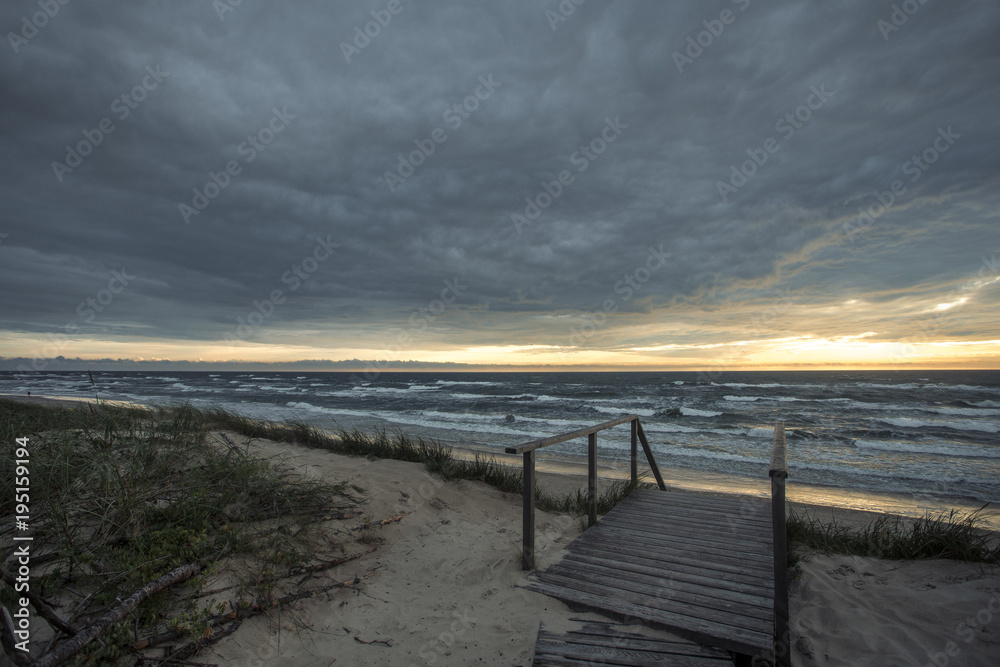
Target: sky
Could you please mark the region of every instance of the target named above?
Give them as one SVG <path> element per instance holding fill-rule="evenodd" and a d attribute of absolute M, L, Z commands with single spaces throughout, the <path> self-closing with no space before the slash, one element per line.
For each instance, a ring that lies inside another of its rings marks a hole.
<path fill-rule="evenodd" d="M 600 2 L 544 0 L 525 2 L 375 0 L 343 2 L 53 2 L 21 0 L 0 5 L 0 143 L 0 368 L 54 370 L 74 359 L 113 366 L 263 362 L 323 367 L 655 369 L 1000 368 L 1000 123 L 1000 4 L 992 1 L 850 0 L 833 3 L 750 0 Z"/>

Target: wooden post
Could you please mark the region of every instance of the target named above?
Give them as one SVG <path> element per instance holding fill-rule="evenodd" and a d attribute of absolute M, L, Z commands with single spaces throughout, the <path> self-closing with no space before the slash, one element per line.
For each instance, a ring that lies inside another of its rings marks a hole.
<path fill-rule="evenodd" d="M 529 570 L 534 569 L 535 562 L 534 558 L 535 536 L 535 450 L 523 452 L 523 531 L 522 570 Z"/>
<path fill-rule="evenodd" d="M 592 433 L 588 435 L 588 527 L 595 525 L 597 521 L 596 494 L 596 433 Z"/>
<path fill-rule="evenodd" d="M 637 470 L 637 452 L 638 438 L 637 429 L 638 421 L 633 419 L 630 423 L 631 431 L 631 442 L 630 446 L 631 462 L 631 485 L 636 485 L 638 477 Z"/>
<path fill-rule="evenodd" d="M 653 456 L 651 449 L 640 422 L 637 418 L 634 423 L 636 424 L 638 437 L 642 445 L 648 462 L 660 489 L 666 491 L 665 485 L 658 467 Z"/>
<path fill-rule="evenodd" d="M 785 482 L 788 475 L 784 422 L 776 422 L 775 427 L 771 466 L 769 472 L 772 490 L 772 517 L 774 560 L 774 650 L 776 667 L 790 667 L 790 648 L 788 590 L 786 516 L 785 497 L 786 493 Z"/>

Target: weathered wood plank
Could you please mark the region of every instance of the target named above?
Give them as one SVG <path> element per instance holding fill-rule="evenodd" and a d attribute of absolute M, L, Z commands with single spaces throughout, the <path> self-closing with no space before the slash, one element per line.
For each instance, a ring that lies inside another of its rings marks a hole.
<path fill-rule="evenodd" d="M 527 586 L 531 589 L 585 609 L 618 619 L 628 619 L 630 623 L 640 620 L 648 626 L 665 630 L 684 638 L 738 653 L 753 655 L 770 646 L 770 633 L 752 632 L 730 626 L 707 622 L 678 613 L 639 604 L 623 597 L 609 599 L 607 592 L 594 587 L 598 592 L 578 589 L 531 580 Z"/>
<path fill-rule="evenodd" d="M 766 527 L 767 533 L 747 532 L 743 530 L 729 530 L 721 526 L 695 526 L 671 520 L 655 524 L 648 519 L 629 515 L 617 515 L 611 521 L 605 521 L 603 530 L 610 530 L 614 528 L 623 528 L 647 535 L 673 538 L 685 538 L 696 540 L 708 549 L 719 547 L 731 552 L 735 544 L 739 545 L 741 552 L 748 550 L 753 554 L 766 556 L 769 563 L 772 537 L 770 524 Z"/>
<path fill-rule="evenodd" d="M 664 581 L 662 578 L 631 572 L 628 577 L 614 577 L 614 571 L 606 567 L 593 564 L 574 562 L 551 568 L 539 580 L 547 580 L 549 575 L 560 575 L 603 585 L 611 585 L 607 582 L 615 581 L 614 587 L 624 590 L 631 590 L 646 595 L 655 595 L 659 598 L 668 598 L 673 601 L 718 611 L 757 618 L 773 617 L 773 606 L 770 598 L 752 595 L 714 586 L 700 586 L 688 584 L 674 579 L 667 580 L 666 586 L 662 586 Z M 628 581 L 629 585 L 617 584 L 622 581 Z"/>
<path fill-rule="evenodd" d="M 716 513 L 742 519 L 763 522 L 769 521 L 769 503 L 767 498 L 747 498 L 743 497 L 725 498 L 702 496 L 680 492 L 668 492 L 664 494 L 651 489 L 643 489 L 635 491 L 618 505 L 656 512 L 668 512 L 674 509 L 682 509 L 693 513 L 710 514 Z"/>
<path fill-rule="evenodd" d="M 770 571 L 772 567 L 771 559 L 753 548 L 753 544 L 748 544 L 748 550 L 746 554 L 739 552 L 739 541 L 735 540 L 728 547 L 724 545 L 699 543 L 696 538 L 648 533 L 643 533 L 607 524 L 605 528 L 600 531 L 601 535 L 612 539 L 627 540 L 637 544 L 641 544 L 651 549 L 674 549 L 692 554 L 709 557 L 722 562 L 739 562 L 750 568 L 758 568 L 764 571 Z"/>
<path fill-rule="evenodd" d="M 709 597 L 717 590 L 750 596 L 756 600 L 754 604 L 761 606 L 771 605 L 771 596 L 768 586 L 753 586 L 706 576 L 690 572 L 681 572 L 673 569 L 668 572 L 672 589 L 701 591 Z M 617 569 L 624 574 L 653 577 L 663 581 L 665 570 L 661 567 L 651 567 L 630 562 L 574 553 L 570 553 L 565 556 L 561 564 L 579 563 L 590 566 L 604 567 L 606 571 L 613 572 Z"/>
<path fill-rule="evenodd" d="M 773 622 L 773 610 L 768 606 L 750 606 L 739 602 L 707 597 L 697 593 L 692 594 L 676 590 L 671 587 L 662 587 L 632 578 L 610 578 L 603 572 L 597 574 L 579 569 L 546 572 L 539 580 L 548 583 L 558 583 L 580 590 L 591 592 L 597 587 L 610 596 L 629 600 L 644 606 L 686 615 L 690 618 L 752 632 L 764 632 L 770 635 Z"/>
<path fill-rule="evenodd" d="M 696 519 L 728 526 L 734 525 L 754 527 L 770 526 L 769 504 L 765 501 L 754 508 L 756 514 L 748 515 L 745 509 L 736 506 L 724 507 L 695 507 L 679 503 L 654 506 L 645 504 L 628 506 L 629 513 L 646 516 L 660 520 L 668 519 L 672 517 L 678 519 Z"/>
<path fill-rule="evenodd" d="M 665 549 L 662 545 L 645 543 L 640 537 L 627 543 L 622 543 L 620 536 L 610 534 L 592 537 L 588 542 L 568 547 L 568 552 L 575 553 L 589 547 L 599 549 L 610 558 L 616 558 L 620 554 L 624 556 L 647 558 L 657 561 L 665 567 L 672 563 L 699 565 L 707 571 L 723 576 L 731 574 L 742 576 L 750 583 L 773 584 L 773 572 L 757 564 L 751 564 L 739 559 L 738 555 L 708 560 L 703 552 L 675 544 L 671 549 Z"/>
<path fill-rule="evenodd" d="M 696 582 L 704 579 L 713 580 L 723 579 L 728 582 L 737 590 L 767 597 L 772 589 L 770 582 L 754 574 L 749 574 L 734 567 L 725 569 L 705 567 L 703 563 L 695 559 L 682 559 L 674 556 L 664 559 L 658 559 L 643 555 L 618 551 L 611 554 L 605 549 L 588 545 L 579 545 L 567 554 L 566 558 L 576 558 L 581 556 L 593 559 L 604 559 L 612 563 L 616 562 L 627 568 L 644 568 L 653 572 L 660 572 L 662 576 L 667 576 L 682 580 Z"/>

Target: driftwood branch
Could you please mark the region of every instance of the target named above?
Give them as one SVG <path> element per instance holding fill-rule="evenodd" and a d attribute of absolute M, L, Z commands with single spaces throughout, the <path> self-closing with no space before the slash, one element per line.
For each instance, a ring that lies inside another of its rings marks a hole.
<path fill-rule="evenodd" d="M 412 513 L 407 511 L 406 513 L 400 514 L 377 521 L 371 522 L 364 525 L 352 528 L 352 530 L 357 531 L 377 526 L 384 526 L 401 520 Z"/>
<path fill-rule="evenodd" d="M 201 564 L 193 563 L 178 568 L 152 582 L 146 584 L 117 606 L 112 609 L 94 623 L 59 645 L 34 663 L 35 667 L 51 667 L 62 663 L 77 653 L 102 633 L 125 617 L 151 596 L 168 587 L 187 580 L 201 571 Z"/>
<path fill-rule="evenodd" d="M 214 643 L 235 631 L 244 620 L 265 612 L 269 609 L 281 606 L 331 590 L 353 586 L 373 576 L 378 568 L 374 568 L 363 576 L 352 579 L 302 591 L 285 596 L 276 600 L 260 598 L 252 603 L 210 618 L 207 622 L 209 630 L 217 625 L 232 621 L 228 627 L 217 632 L 211 631 L 207 636 L 187 644 L 162 660 L 167 664 L 175 660 L 183 660 L 194 655 L 203 648 Z M 133 650 L 143 650 L 177 637 L 177 633 L 166 633 L 144 639 L 133 646 Z"/>
<path fill-rule="evenodd" d="M 29 591 L 25 591 L 17 594 L 27 598 L 38 614 L 52 626 L 68 636 L 74 636 L 77 631 L 67 623 L 60 618 L 41 597 Z M 0 565 L 0 578 L 15 590 L 16 582 L 13 576 Z"/>

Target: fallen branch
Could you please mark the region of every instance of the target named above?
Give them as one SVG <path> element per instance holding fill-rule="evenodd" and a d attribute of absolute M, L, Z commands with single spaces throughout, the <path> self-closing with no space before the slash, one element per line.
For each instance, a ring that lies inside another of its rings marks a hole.
<path fill-rule="evenodd" d="M 367 523 L 364 525 L 352 528 L 353 531 L 358 531 L 377 526 L 384 526 L 401 520 L 413 512 L 407 512 L 402 514 L 401 514 L 377 521 Z"/>
<path fill-rule="evenodd" d="M 327 585 L 288 595 L 276 600 L 260 598 L 252 603 L 226 613 L 215 616 L 207 620 L 207 636 L 187 644 L 162 660 L 167 664 L 174 660 L 183 660 L 194 655 L 201 649 L 214 643 L 235 631 L 245 619 L 263 613 L 269 609 L 282 606 L 323 592 L 355 585 L 373 576 L 378 566 L 361 577 L 356 577 L 352 580 Z M 159 641 L 167 641 L 175 637 L 165 633 L 141 641 L 132 647 L 137 650 L 153 647 Z M 233 621 L 229 627 L 222 631 L 212 633 L 211 628 L 229 621 Z"/>
<path fill-rule="evenodd" d="M 33 664 L 37 667 L 51 667 L 62 663 L 80 651 L 89 643 L 130 613 L 151 596 L 168 587 L 189 579 L 201 571 L 201 564 L 193 563 L 178 568 L 152 582 L 145 584 L 123 602 L 109 611 L 92 625 L 84 629 L 43 656 Z"/>
<path fill-rule="evenodd" d="M 377 547 L 371 549 L 331 561 L 322 561 L 316 564 L 295 568 L 291 570 L 281 578 L 286 578 L 306 573 L 311 573 L 326 570 L 357 559 L 376 551 Z"/>

